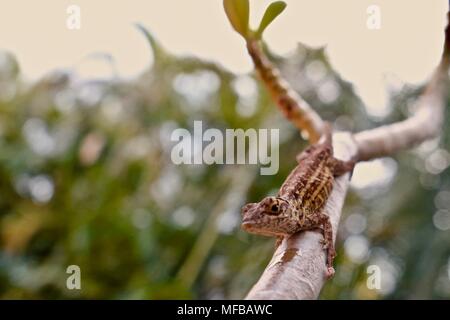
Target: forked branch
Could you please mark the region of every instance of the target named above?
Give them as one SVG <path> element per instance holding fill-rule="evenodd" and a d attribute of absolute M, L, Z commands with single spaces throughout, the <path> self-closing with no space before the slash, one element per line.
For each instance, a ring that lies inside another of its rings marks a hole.
<path fill-rule="evenodd" d="M 409 118 L 400 122 L 365 131 L 352 135 L 348 133 L 336 134 L 334 141 L 335 156 L 344 160 L 348 160 L 356 155 L 359 161 L 370 160 L 379 157 L 391 155 L 398 151 L 412 147 L 428 139 L 435 137 L 440 133 L 443 122 L 449 82 L 448 75 L 448 70 L 450 62 L 450 26 L 446 26 L 444 50 L 441 61 L 423 93 L 417 101 L 414 114 Z M 246 299 L 316 299 L 325 281 L 325 252 L 320 243 L 321 233 L 313 231 L 305 231 L 284 240 L 282 244 L 278 247 L 272 259 L 259 280 L 247 295 Z M 255 43 L 251 41 L 247 43 L 249 52 L 262 79 L 286 117 L 300 129 L 309 132 L 312 143 L 320 136 L 322 123 L 319 116 L 305 103 L 293 93 Z M 348 174 L 336 179 L 332 192 L 326 205 L 325 212 L 330 216 L 335 236 L 349 183 L 349 178 Z M 450 23 L 450 13 L 448 19 Z"/>
<path fill-rule="evenodd" d="M 446 26 L 445 43 L 441 61 L 423 93 L 417 101 L 414 114 L 407 120 L 354 134 L 344 133 L 334 139 L 335 156 L 346 161 L 351 158 L 363 161 L 390 155 L 400 150 L 412 147 L 439 134 L 443 121 L 448 88 L 448 70 L 450 62 L 450 27 Z M 320 232 L 306 231 L 284 240 L 277 249 L 270 263 L 259 280 L 248 294 L 247 299 L 316 299 L 325 281 L 325 253 L 320 242 Z M 285 116 L 290 121 L 300 130 L 307 133 L 311 143 L 315 143 L 320 137 L 323 130 L 323 122 L 318 114 L 290 88 L 289 84 L 285 81 L 260 48 L 260 40 L 264 29 L 283 11 L 285 4 L 277 2 L 269 6 L 257 31 L 250 30 L 248 26 L 248 0 L 224 0 L 225 10 L 234 29 L 243 36 L 246 41 L 248 50 L 257 71 L 277 105 Z M 329 215 L 336 233 L 349 182 L 347 174 L 336 179 L 333 190 L 326 204 L 325 212 Z M 450 13 L 447 18 L 450 22 Z"/>

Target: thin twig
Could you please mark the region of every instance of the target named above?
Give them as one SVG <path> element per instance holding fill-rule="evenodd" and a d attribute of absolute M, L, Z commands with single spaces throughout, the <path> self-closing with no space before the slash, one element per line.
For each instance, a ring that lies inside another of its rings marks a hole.
<path fill-rule="evenodd" d="M 270 61 L 263 52 L 258 41 L 254 40 L 250 40 L 247 44 L 247 48 L 256 69 L 261 79 L 279 108 L 288 120 L 292 122 L 300 131 L 306 133 L 310 142 L 315 143 L 320 139 L 323 129 L 323 122 L 321 118 L 290 86 L 282 77 L 279 71 Z"/>

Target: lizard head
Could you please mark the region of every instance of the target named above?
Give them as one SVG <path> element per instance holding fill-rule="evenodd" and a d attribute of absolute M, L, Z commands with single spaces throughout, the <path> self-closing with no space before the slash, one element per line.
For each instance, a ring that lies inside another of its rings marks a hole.
<path fill-rule="evenodd" d="M 245 205 L 242 209 L 242 215 L 243 219 L 242 228 L 247 232 L 269 236 L 282 236 L 291 233 L 298 224 L 291 218 L 291 207 L 288 201 L 279 197 L 267 197 L 258 203 L 252 203 Z"/>

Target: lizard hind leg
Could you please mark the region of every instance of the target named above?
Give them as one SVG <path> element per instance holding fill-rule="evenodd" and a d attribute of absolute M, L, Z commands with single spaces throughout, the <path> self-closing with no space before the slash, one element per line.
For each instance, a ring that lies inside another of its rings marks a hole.
<path fill-rule="evenodd" d="M 311 153 L 317 149 L 317 146 L 315 145 L 310 145 L 310 146 L 296 156 L 296 160 L 299 164 L 300 163 L 304 160 L 308 158 L 311 154 Z"/>
<path fill-rule="evenodd" d="M 333 157 L 333 162 L 332 166 L 333 170 L 333 174 L 336 178 L 348 172 L 350 172 L 350 177 L 352 176 L 354 167 L 355 167 L 356 161 L 357 160 L 352 159 L 348 161 L 344 161 L 334 158 Z"/>

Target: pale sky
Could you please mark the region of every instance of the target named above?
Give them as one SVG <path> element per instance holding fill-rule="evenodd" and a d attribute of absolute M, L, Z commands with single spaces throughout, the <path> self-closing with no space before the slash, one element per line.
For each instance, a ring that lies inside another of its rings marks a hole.
<path fill-rule="evenodd" d="M 175 54 L 187 54 L 218 62 L 230 70 L 239 73 L 249 72 L 252 68 L 251 62 L 246 53 L 243 41 L 230 27 L 224 13 L 221 0 L 41 0 L 37 1 L 21 0 L 0 0 L 0 49 L 6 49 L 17 56 L 23 72 L 27 78 L 35 79 L 54 69 L 75 67 L 85 76 L 110 76 L 111 67 L 102 59 L 85 59 L 95 53 L 106 53 L 113 57 L 120 75 L 124 77 L 132 77 L 141 73 L 151 62 L 151 56 L 144 38 L 132 25 L 137 21 L 148 27 L 166 49 Z M 297 41 L 313 46 L 326 46 L 331 62 L 344 79 L 354 83 L 359 93 L 368 105 L 381 108 L 385 103 L 387 84 L 396 85 L 403 82 L 418 83 L 425 81 L 437 63 L 441 52 L 447 7 L 447 0 L 286 0 L 288 7 L 266 32 L 265 39 L 275 52 L 286 53 L 295 48 Z M 69 30 L 66 26 L 68 5 L 78 5 L 81 9 L 81 30 Z M 369 16 L 366 9 L 371 5 L 378 5 L 381 11 L 381 30 L 369 30 L 366 23 Z M 253 24 L 259 20 L 270 0 L 250 0 Z"/>

